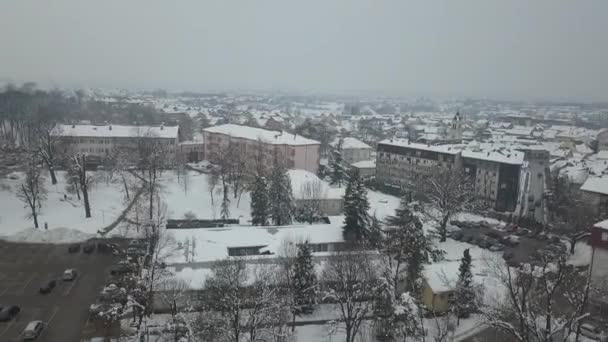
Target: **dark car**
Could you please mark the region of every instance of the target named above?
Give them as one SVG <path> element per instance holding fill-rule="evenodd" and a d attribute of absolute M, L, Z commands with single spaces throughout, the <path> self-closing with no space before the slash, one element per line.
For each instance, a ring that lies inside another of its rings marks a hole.
<path fill-rule="evenodd" d="M 20 312 L 20 308 L 17 306 L 13 305 L 9 305 L 9 306 L 2 307 L 0 310 L 0 321 L 8 321 L 12 319 Z"/>
<path fill-rule="evenodd" d="M 500 239 L 501 237 L 501 236 L 498 232 L 494 231 L 490 231 L 485 234 L 485 235 L 493 239 Z"/>
<path fill-rule="evenodd" d="M 460 241 L 463 237 L 463 233 L 458 231 L 451 233 L 451 238 L 455 240 Z"/>
<path fill-rule="evenodd" d="M 68 247 L 68 252 L 71 253 L 78 253 L 80 250 L 80 244 L 73 244 Z"/>
<path fill-rule="evenodd" d="M 478 246 L 482 248 L 487 249 L 492 245 L 489 240 L 481 239 L 483 240 L 479 241 Z"/>
<path fill-rule="evenodd" d="M 56 280 L 49 280 L 40 287 L 39 292 L 43 294 L 50 293 L 56 285 Z"/>
<path fill-rule="evenodd" d="M 110 274 L 113 275 L 120 275 L 129 273 L 133 271 L 133 267 L 131 265 L 127 265 L 121 264 L 122 265 L 117 265 L 112 267 L 110 271 Z"/>
<path fill-rule="evenodd" d="M 474 239 L 475 238 L 471 235 L 467 235 L 463 237 L 462 241 L 465 242 L 471 243 Z"/>
<path fill-rule="evenodd" d="M 95 248 L 95 244 L 91 243 L 87 244 L 83 247 L 83 252 L 89 254 L 93 252 L 94 252 Z"/>

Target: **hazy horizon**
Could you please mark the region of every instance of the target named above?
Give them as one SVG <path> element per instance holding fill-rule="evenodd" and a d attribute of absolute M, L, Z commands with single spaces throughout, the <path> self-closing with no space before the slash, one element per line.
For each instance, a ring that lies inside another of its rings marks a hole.
<path fill-rule="evenodd" d="M 435 2 L 342 0 L 294 2 L 282 1 L 214 2 L 187 0 L 176 2 L 144 1 L 119 1 L 87 2 L 72 0 L 59 0 L 47 2 L 19 1 L 0 3 L 0 80 L 33 81 L 45 86 L 137 88 L 200 91 L 247 90 L 351 94 L 368 93 L 392 96 L 451 96 L 521 100 L 608 101 L 608 22 L 604 17 L 608 10 L 608 2 L 599 0 L 579 1 L 439 1 Z"/>

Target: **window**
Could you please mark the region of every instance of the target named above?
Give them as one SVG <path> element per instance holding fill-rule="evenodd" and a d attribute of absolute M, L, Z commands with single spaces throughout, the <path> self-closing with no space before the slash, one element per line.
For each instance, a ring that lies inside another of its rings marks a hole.
<path fill-rule="evenodd" d="M 603 232 L 601 236 L 601 241 L 608 241 L 608 232 Z"/>

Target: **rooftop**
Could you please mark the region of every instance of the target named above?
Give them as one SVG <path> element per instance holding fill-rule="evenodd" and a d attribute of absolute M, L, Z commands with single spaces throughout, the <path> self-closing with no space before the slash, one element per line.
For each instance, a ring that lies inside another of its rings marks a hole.
<path fill-rule="evenodd" d="M 222 125 L 204 128 L 204 132 L 223 134 L 233 137 L 251 140 L 260 140 L 266 143 L 277 145 L 320 145 L 318 141 L 306 138 L 296 134 L 293 134 L 281 131 L 276 131 L 233 124 L 226 124 Z"/>
<path fill-rule="evenodd" d="M 356 149 L 371 148 L 370 146 L 363 142 L 355 138 L 349 137 L 344 137 L 343 140 L 342 144 L 342 148 L 351 149 L 358 148 Z M 335 139 L 331 144 L 333 146 L 337 146 L 339 142 L 339 139 Z"/>
<path fill-rule="evenodd" d="M 462 151 L 462 157 L 480 160 L 484 160 L 489 161 L 507 164 L 520 165 L 524 163 L 524 153 L 520 151 L 510 149 L 500 145 L 490 144 L 474 144 L 472 143 Z"/>
<path fill-rule="evenodd" d="M 602 194 L 604 195 L 608 195 L 608 177 L 589 177 L 582 186 L 581 190 L 589 192 Z"/>
<path fill-rule="evenodd" d="M 447 144 L 441 145 L 432 145 L 412 142 L 407 139 L 399 139 L 395 138 L 393 139 L 386 139 L 379 142 L 378 144 L 382 144 L 387 145 L 404 147 L 419 150 L 429 151 L 455 155 L 459 153 L 462 149 L 462 145 Z"/>
<path fill-rule="evenodd" d="M 178 137 L 178 126 L 142 126 L 120 125 L 57 125 L 53 132 L 54 135 L 70 137 L 148 137 L 169 138 L 174 139 Z"/>

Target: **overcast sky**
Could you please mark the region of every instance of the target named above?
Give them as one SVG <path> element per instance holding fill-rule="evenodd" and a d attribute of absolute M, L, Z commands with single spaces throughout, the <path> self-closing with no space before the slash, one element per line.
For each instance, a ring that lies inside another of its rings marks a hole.
<path fill-rule="evenodd" d="M 457 1 L 309 0 L 193 1 L 78 0 L 0 1 L 0 79 L 32 80 L 45 85 L 88 87 L 163 88 L 177 90 L 226 90 L 230 89 L 340 92 L 368 91 L 390 95 L 452 95 L 495 98 L 608 100 L 608 0 L 500 0 Z"/>

